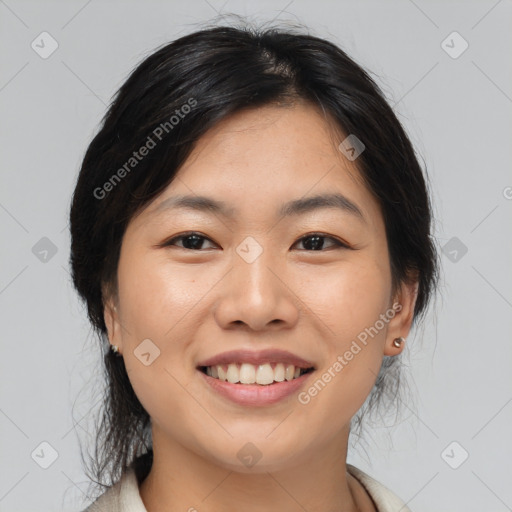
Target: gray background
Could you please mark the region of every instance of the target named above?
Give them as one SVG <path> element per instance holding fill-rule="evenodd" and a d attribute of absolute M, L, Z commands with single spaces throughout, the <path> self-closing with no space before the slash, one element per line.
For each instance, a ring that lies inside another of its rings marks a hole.
<path fill-rule="evenodd" d="M 221 12 L 248 15 L 250 19 L 307 23 L 313 34 L 331 39 L 374 73 L 429 169 L 435 203 L 436 234 L 440 248 L 444 247 L 442 294 L 420 331 L 409 338 L 405 358 L 413 396 L 404 406 L 403 422 L 392 428 L 392 422 L 370 431 L 366 448 L 351 452 L 349 460 L 394 490 L 415 511 L 512 511 L 510 426 L 512 422 L 512 330 L 512 231 L 511 115 L 512 111 L 512 2 L 491 0 L 450 2 L 418 0 L 378 1 L 245 1 L 189 0 L 185 2 L 74 1 L 58 2 L 0 1 L 0 75 L 1 161 L 0 224 L 2 240 L 0 276 L 0 309 L 2 317 L 2 357 L 0 361 L 0 508 L 1 512 L 80 510 L 87 482 L 80 464 L 78 438 L 90 442 L 91 420 L 99 402 L 98 345 L 90 333 L 85 314 L 72 289 L 68 272 L 69 236 L 67 230 L 68 206 L 81 159 L 111 97 L 133 66 L 158 45 L 192 31 Z M 45 30 L 58 42 L 58 49 L 45 60 L 30 45 L 35 39 L 39 52 L 51 50 L 51 41 L 38 36 Z M 48 442 L 59 455 L 46 470 L 39 466 L 52 462 L 52 449 L 40 443 Z M 450 34 L 456 30 L 470 46 L 459 56 L 464 41 Z"/>

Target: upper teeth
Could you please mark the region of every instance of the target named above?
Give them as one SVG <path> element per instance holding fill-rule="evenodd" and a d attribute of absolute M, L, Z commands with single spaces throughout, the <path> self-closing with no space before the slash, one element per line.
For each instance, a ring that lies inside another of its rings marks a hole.
<path fill-rule="evenodd" d="M 247 363 L 237 364 L 234 363 L 226 365 L 221 365 L 209 366 L 205 369 L 208 376 L 232 383 L 253 384 L 267 385 L 275 382 L 289 381 L 300 376 L 301 368 L 293 365 L 285 365 L 282 363 L 276 363 L 274 369 L 270 363 L 262 364 L 257 366 Z"/>

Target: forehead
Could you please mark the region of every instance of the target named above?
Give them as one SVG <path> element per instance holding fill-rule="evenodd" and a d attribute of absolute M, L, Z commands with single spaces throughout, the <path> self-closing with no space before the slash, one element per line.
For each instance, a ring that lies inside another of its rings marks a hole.
<path fill-rule="evenodd" d="M 282 214 L 288 208 L 299 210 L 302 205 L 297 203 L 298 199 L 330 195 L 330 202 L 371 222 L 373 217 L 381 215 L 375 200 L 363 183 L 361 175 L 354 162 L 347 160 L 337 146 L 346 137 L 312 105 L 302 103 L 289 107 L 269 106 L 243 111 L 221 121 L 198 140 L 193 150 L 168 187 L 147 209 L 147 215 L 153 215 L 168 206 L 176 204 L 176 197 L 197 196 L 215 198 L 222 202 L 226 213 L 254 216 L 264 212 Z"/>

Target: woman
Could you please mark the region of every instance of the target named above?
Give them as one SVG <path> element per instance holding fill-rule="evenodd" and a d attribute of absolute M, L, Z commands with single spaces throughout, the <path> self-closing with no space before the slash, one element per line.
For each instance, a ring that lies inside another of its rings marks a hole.
<path fill-rule="evenodd" d="M 431 236 L 431 210 L 425 180 L 407 135 L 372 79 L 338 47 L 322 39 L 288 30 L 220 27 L 193 33 L 168 44 L 145 59 L 122 85 L 84 159 L 71 206 L 72 266 L 74 282 L 104 348 L 108 387 L 104 415 L 98 428 L 95 477 L 109 489 L 86 510 L 154 512 L 158 510 L 407 511 L 402 500 L 372 477 L 346 462 L 349 432 L 359 413 L 372 409 L 395 392 L 401 354 L 412 326 L 424 313 L 437 283 L 437 255 Z"/>

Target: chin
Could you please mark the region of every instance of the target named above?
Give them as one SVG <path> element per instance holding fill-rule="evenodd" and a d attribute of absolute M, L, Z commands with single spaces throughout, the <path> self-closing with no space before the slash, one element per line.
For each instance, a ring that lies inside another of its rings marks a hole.
<path fill-rule="evenodd" d="M 298 436 L 295 442 L 288 438 L 289 442 L 285 443 L 281 440 L 264 438 L 266 434 L 261 434 L 252 436 L 246 434 L 243 438 L 234 438 L 222 444 L 225 450 L 217 453 L 209 453 L 208 457 L 213 463 L 230 471 L 246 474 L 264 474 L 268 472 L 274 472 L 286 469 L 295 466 L 300 455 L 297 452 L 297 446 L 299 446 L 305 441 Z M 212 444 L 205 448 L 211 450 Z M 232 455 L 226 457 L 226 452 Z M 220 445 L 215 443 L 216 448 Z"/>

